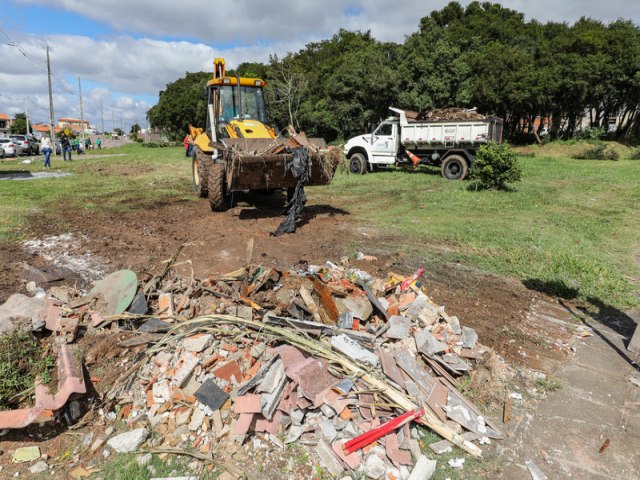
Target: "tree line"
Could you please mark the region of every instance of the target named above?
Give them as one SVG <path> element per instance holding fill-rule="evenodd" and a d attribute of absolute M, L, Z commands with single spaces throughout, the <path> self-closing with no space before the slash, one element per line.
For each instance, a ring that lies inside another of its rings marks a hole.
<path fill-rule="evenodd" d="M 420 19 L 418 30 L 399 43 L 377 41 L 369 32 L 340 30 L 330 39 L 308 44 L 305 48 L 282 57 L 271 56 L 268 63 L 241 63 L 236 70 L 240 75 L 261 78 L 268 82 L 265 91 L 274 124 L 282 128 L 290 123 L 312 136 L 320 136 L 329 141 L 346 138 L 367 130 L 389 114 L 389 106 L 421 111 L 433 108 L 456 107 L 477 108 L 480 113 L 503 117 L 506 135 L 513 140 L 530 141 L 545 129 L 552 138 L 573 138 L 579 131 L 582 118 L 587 115 L 589 127 L 609 130 L 609 119 L 618 118 L 612 137 L 630 140 L 640 138 L 640 28 L 631 21 L 621 19 L 607 24 L 590 18 L 582 18 L 573 24 L 525 20 L 524 14 L 494 3 L 471 2 L 465 9 L 455 1 L 442 8 Z M 174 137 L 183 136 L 188 124 L 204 125 L 206 113 L 202 89 L 212 73 L 197 71 L 171 83 L 160 94 L 158 104 L 148 111 L 149 123 Z"/>

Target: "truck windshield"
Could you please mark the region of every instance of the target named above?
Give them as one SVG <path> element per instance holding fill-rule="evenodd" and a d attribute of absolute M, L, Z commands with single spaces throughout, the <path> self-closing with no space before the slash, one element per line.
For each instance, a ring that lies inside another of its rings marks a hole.
<path fill-rule="evenodd" d="M 381 123 L 377 128 L 374 133 L 375 135 L 382 136 L 391 136 L 392 134 L 392 124 L 390 123 Z"/>
<path fill-rule="evenodd" d="M 257 120 L 263 123 L 268 123 L 268 118 L 262 88 L 256 87 L 241 87 L 240 97 L 242 101 L 241 110 L 244 119 L 252 119 Z M 238 91 L 236 86 L 223 86 L 219 88 L 220 104 L 220 122 L 228 122 L 234 119 L 238 119 L 240 112 L 238 101 Z"/>

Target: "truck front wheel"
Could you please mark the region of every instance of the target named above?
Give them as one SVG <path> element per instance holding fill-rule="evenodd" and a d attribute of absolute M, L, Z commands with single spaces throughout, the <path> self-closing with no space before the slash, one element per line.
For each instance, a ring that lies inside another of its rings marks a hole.
<path fill-rule="evenodd" d="M 445 178 L 451 180 L 461 180 L 467 177 L 468 171 L 468 165 L 466 160 L 462 156 L 458 155 L 450 155 L 442 162 L 441 171 L 441 175 Z"/>
<path fill-rule="evenodd" d="M 349 160 L 349 169 L 352 174 L 365 174 L 367 169 L 367 163 L 366 159 L 364 155 L 360 153 L 354 153 Z"/>

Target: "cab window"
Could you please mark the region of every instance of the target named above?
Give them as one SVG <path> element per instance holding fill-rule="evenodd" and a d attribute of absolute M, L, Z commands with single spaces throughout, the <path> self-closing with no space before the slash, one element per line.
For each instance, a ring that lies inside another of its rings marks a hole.
<path fill-rule="evenodd" d="M 383 123 L 378 126 L 378 127 L 374 133 L 375 135 L 382 136 L 391 136 L 392 134 L 392 129 L 393 125 L 390 123 Z"/>

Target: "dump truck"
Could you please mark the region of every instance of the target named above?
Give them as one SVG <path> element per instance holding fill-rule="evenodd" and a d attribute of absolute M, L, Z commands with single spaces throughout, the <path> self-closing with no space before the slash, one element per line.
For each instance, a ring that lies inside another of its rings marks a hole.
<path fill-rule="evenodd" d="M 286 190 L 291 194 L 303 176 L 305 185 L 323 185 L 331 182 L 339 160 L 335 150 L 328 149 L 323 139 L 306 138 L 305 134 L 292 131 L 290 137 L 283 136 L 271 123 L 264 95 L 265 82 L 261 79 L 226 75 L 225 59 L 215 57 L 213 75 L 206 85 L 207 110 L 206 125 L 202 127 L 189 126 L 189 133 L 192 144 L 192 174 L 194 191 L 199 197 L 208 198 L 212 211 L 224 211 L 230 207 L 232 194 L 239 191 L 270 192 L 277 190 Z M 306 149 L 304 175 L 293 167 L 296 149 Z"/>
<path fill-rule="evenodd" d="M 389 107 L 394 114 L 383 121 L 369 134 L 362 134 L 348 140 L 344 147 L 344 153 L 348 159 L 350 173 L 361 174 L 383 167 L 407 164 L 427 164 L 440 166 L 442 176 L 448 179 L 460 180 L 466 177 L 475 160 L 475 154 L 480 145 L 490 142 L 502 142 L 503 123 L 501 118 L 483 116 L 472 110 L 452 109 L 420 113 Z"/>

